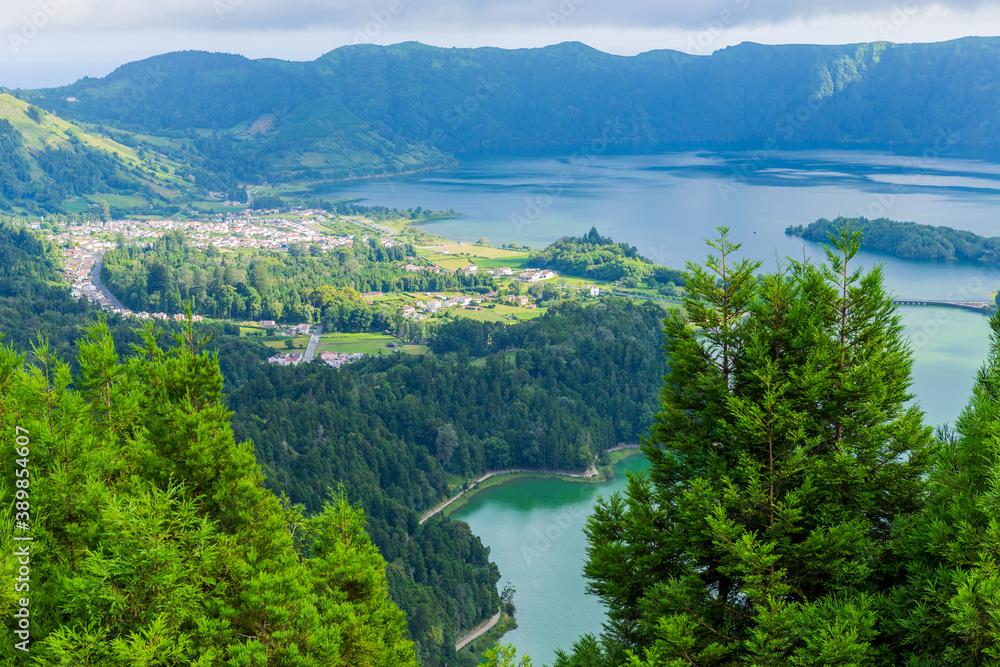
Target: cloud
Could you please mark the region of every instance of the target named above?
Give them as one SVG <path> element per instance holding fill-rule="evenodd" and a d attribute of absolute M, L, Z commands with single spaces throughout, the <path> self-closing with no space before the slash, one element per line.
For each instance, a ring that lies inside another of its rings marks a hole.
<path fill-rule="evenodd" d="M 913 7 L 919 12 L 933 5 L 928 0 L 629 0 L 365 0 L 359 2 L 348 0 L 3 0 L 0 10 L 0 30 L 15 30 L 40 12 L 49 14 L 49 22 L 65 30 L 175 29 L 217 31 L 310 29 L 318 27 L 357 28 L 373 21 L 396 24 L 410 30 L 428 28 L 483 32 L 499 27 L 558 27 L 570 21 L 579 27 L 633 27 L 688 30 L 697 29 L 721 16 L 730 17 L 733 25 L 778 23 L 854 14 L 890 13 L 895 9 Z M 948 0 L 934 5 L 957 11 L 970 11 L 985 7 L 1000 7 L 998 0 Z"/>

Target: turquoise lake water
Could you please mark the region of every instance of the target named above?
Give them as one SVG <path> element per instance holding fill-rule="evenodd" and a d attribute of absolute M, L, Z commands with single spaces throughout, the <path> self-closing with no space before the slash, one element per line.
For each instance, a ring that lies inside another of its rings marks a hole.
<path fill-rule="evenodd" d="M 991 236 L 1000 234 L 1000 165 L 946 156 L 930 159 L 863 151 L 804 151 L 763 154 L 702 152 L 636 156 L 518 157 L 468 161 L 456 168 L 407 177 L 336 186 L 330 194 L 364 197 L 368 203 L 407 208 L 456 209 L 463 217 L 427 224 L 425 229 L 456 240 L 474 241 L 484 235 L 496 244 L 513 242 L 541 247 L 564 235 L 583 235 L 593 224 L 603 234 L 631 244 L 656 262 L 676 268 L 705 257 L 704 239 L 725 223 L 749 256 L 765 259 L 771 268 L 781 256 L 820 258 L 820 247 L 783 234 L 785 227 L 843 215 L 888 218 L 964 229 Z M 568 648 L 581 634 L 600 632 L 605 613 L 598 599 L 586 595 L 582 573 L 586 543 L 581 529 L 598 496 L 623 489 L 626 471 L 643 469 L 646 461 L 640 456 L 619 463 L 614 480 L 600 486 L 553 480 L 520 480 L 484 491 L 452 516 L 466 520 L 489 548 L 505 582 L 515 585 L 518 628 L 504 637 L 538 664 L 551 664 L 556 647 Z M 915 354 L 912 391 L 931 425 L 953 422 L 965 404 L 977 370 L 988 350 L 988 319 L 976 313 L 946 308 L 903 307 L 899 308 Z M 883 263 L 888 288 L 901 297 L 955 300 L 987 299 L 1000 285 L 1000 272 L 942 262 L 916 262 L 862 253 L 861 264 Z"/>

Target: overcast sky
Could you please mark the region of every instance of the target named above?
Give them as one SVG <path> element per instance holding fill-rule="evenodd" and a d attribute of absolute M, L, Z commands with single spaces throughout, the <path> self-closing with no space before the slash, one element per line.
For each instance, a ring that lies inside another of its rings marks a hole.
<path fill-rule="evenodd" d="M 192 49 L 238 53 L 254 58 L 267 57 L 309 61 L 339 46 L 361 42 L 388 44 L 413 40 L 438 46 L 522 48 L 578 40 L 606 52 L 627 55 L 664 48 L 705 55 L 720 48 L 745 41 L 765 43 L 848 43 L 868 41 L 919 42 L 941 41 L 971 35 L 1000 35 L 1000 0 L 931 2 L 921 0 L 522 0 L 0 0 L 0 86 L 29 88 L 67 84 L 85 76 L 102 77 L 121 64 L 165 52 Z"/>

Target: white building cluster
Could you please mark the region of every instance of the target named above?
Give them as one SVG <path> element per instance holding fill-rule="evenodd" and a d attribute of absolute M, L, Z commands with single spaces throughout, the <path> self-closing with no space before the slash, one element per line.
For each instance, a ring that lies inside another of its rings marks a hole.
<path fill-rule="evenodd" d="M 322 361 L 335 368 L 339 368 L 345 364 L 360 360 L 365 356 L 361 353 L 340 353 L 329 351 L 321 354 L 320 357 Z"/>
<path fill-rule="evenodd" d="M 75 245 L 91 251 L 105 250 L 115 247 L 115 239 L 119 234 L 129 243 L 149 243 L 172 231 L 182 231 L 194 246 L 204 249 L 211 245 L 221 249 L 255 248 L 262 250 L 282 250 L 299 243 L 319 246 L 325 250 L 353 245 L 355 235 L 333 236 L 320 232 L 299 218 L 271 218 L 255 213 L 244 212 L 240 214 L 218 215 L 212 218 L 199 220 L 117 220 L 65 227 L 59 234 L 49 234 L 48 238 L 62 245 Z M 385 244 L 397 242 L 389 240 Z"/>

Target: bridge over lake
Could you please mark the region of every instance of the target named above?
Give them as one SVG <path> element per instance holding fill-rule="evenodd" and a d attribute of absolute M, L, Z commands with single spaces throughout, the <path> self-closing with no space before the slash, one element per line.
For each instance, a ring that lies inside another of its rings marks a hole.
<path fill-rule="evenodd" d="M 943 300 L 909 299 L 899 298 L 893 300 L 893 304 L 900 305 L 932 306 L 956 308 L 974 311 L 982 313 L 987 306 L 992 304 L 988 301 L 951 301 Z"/>

